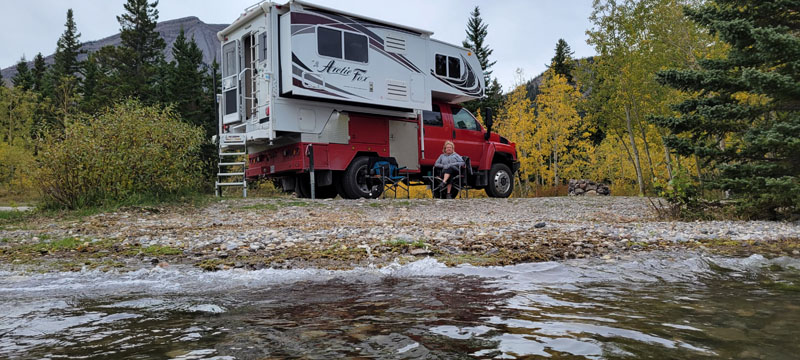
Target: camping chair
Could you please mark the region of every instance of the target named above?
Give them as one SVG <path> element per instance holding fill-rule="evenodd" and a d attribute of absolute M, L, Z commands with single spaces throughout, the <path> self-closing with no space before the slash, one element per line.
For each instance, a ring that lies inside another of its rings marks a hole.
<path fill-rule="evenodd" d="M 450 192 L 453 198 L 464 192 L 463 197 L 468 198 L 469 194 L 467 190 L 469 188 L 468 181 L 468 176 L 472 176 L 472 170 L 470 158 L 467 156 L 461 156 L 465 163 L 458 170 L 458 172 L 449 180 L 452 187 Z M 447 192 L 446 187 L 437 188 L 443 183 L 443 169 L 439 168 L 434 168 L 432 176 L 428 177 L 431 179 L 431 188 L 433 197 L 442 199 L 446 198 Z"/>
<path fill-rule="evenodd" d="M 408 199 L 410 199 L 409 178 L 408 172 L 406 171 L 407 167 L 400 167 L 394 157 L 371 157 L 368 166 L 372 177 L 376 180 L 381 182 L 384 199 L 387 191 L 392 191 L 396 199 L 397 193 L 398 188 L 406 190 Z"/>

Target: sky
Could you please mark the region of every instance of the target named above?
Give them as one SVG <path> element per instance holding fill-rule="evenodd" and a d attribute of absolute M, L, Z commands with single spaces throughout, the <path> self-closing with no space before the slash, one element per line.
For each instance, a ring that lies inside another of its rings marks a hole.
<path fill-rule="evenodd" d="M 506 93 L 522 80 L 528 80 L 543 72 L 553 56 L 557 40 L 562 37 L 570 46 L 576 58 L 595 55 L 595 51 L 586 41 L 585 31 L 590 27 L 591 0 L 325 0 L 310 0 L 308 2 L 434 32 L 433 38 L 458 45 L 466 38 L 466 25 L 473 7 L 479 6 L 483 20 L 488 26 L 487 44 L 494 51 L 489 60 L 495 60 L 492 76 L 497 78 Z M 55 51 L 57 39 L 63 33 L 67 9 L 72 8 L 81 42 L 100 39 L 120 32 L 116 16 L 124 12 L 124 0 L 0 0 L 0 50 L 0 68 L 12 66 L 24 55 L 29 61 L 39 52 L 46 56 Z M 189 16 L 196 16 L 206 23 L 227 24 L 235 20 L 245 8 L 258 2 L 257 0 L 159 0 L 159 22 Z M 275 1 L 281 3 L 288 0 Z"/>

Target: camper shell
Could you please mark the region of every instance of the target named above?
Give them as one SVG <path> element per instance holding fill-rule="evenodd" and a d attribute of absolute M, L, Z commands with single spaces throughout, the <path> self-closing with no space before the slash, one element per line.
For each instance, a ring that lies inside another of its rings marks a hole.
<path fill-rule="evenodd" d="M 246 169 L 231 172 L 220 169 L 221 174 L 244 175 L 241 182 L 219 181 L 217 185 L 240 184 L 246 188 L 247 179 L 270 177 L 283 179 L 284 188 L 291 191 L 309 170 L 307 145 L 313 145 L 316 152 L 317 168 L 323 175 L 317 185 L 328 186 L 359 156 L 383 156 L 395 158 L 402 167 L 417 174 L 440 154 L 437 148 L 426 155 L 423 112 L 434 110 L 434 103 L 455 104 L 483 97 L 485 88 L 483 73 L 476 55 L 468 49 L 432 39 L 431 32 L 295 0 L 282 4 L 263 2 L 250 7 L 233 23 L 218 33 L 221 44 L 222 93 L 219 97 L 219 140 L 221 158 L 227 152 L 247 155 Z M 220 162 L 231 166 L 240 162 L 226 162 L 224 158 Z"/>

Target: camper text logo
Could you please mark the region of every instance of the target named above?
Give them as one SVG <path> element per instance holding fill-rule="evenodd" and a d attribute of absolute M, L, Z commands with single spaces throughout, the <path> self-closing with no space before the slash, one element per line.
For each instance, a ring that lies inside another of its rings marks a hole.
<path fill-rule="evenodd" d="M 366 74 L 367 70 L 363 69 L 356 68 L 352 68 L 348 66 L 336 66 L 336 63 L 333 59 L 326 64 L 321 67 L 319 61 L 313 61 L 314 66 L 318 72 L 341 75 L 341 76 L 348 77 L 355 82 L 366 82 L 369 78 Z"/>

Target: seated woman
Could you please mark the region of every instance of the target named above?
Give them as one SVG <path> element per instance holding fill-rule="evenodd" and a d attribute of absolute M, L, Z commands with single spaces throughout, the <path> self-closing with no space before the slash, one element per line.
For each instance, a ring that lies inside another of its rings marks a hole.
<path fill-rule="evenodd" d="M 436 161 L 434 167 L 437 168 L 441 168 L 443 172 L 443 183 L 433 191 L 437 191 L 442 189 L 442 187 L 446 186 L 448 199 L 452 198 L 451 190 L 453 185 L 449 181 L 454 175 L 458 174 L 460 167 L 464 165 L 464 161 L 461 156 L 454 152 L 454 143 L 450 141 L 446 141 L 443 148 L 443 152 Z"/>

